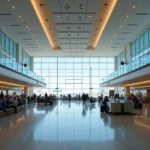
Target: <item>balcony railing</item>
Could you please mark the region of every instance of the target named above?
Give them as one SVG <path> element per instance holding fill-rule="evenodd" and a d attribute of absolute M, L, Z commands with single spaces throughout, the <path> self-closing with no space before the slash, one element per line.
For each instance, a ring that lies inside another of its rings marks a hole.
<path fill-rule="evenodd" d="M 128 73 L 140 68 L 146 65 L 150 64 L 150 52 L 147 53 L 139 58 L 122 67 L 118 70 L 112 73 L 106 77 L 101 80 L 101 83 L 104 83 L 114 79 Z"/>
<path fill-rule="evenodd" d="M 42 77 L 38 75 L 32 71 L 28 68 L 26 68 L 22 65 L 13 60 L 6 56 L 1 53 L 0 54 L 0 65 L 1 65 L 10 69 L 17 72 L 27 76 L 40 82 L 45 83 L 45 79 Z"/>

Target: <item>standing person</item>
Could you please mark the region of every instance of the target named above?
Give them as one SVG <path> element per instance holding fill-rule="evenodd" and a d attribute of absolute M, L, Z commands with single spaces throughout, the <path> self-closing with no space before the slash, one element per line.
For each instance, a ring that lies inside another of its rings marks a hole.
<path fill-rule="evenodd" d="M 34 100 L 36 100 L 36 94 L 34 92 Z"/>
<path fill-rule="evenodd" d="M 46 91 L 45 96 L 45 105 L 47 105 L 48 100 L 48 96 Z"/>
<path fill-rule="evenodd" d="M 69 95 L 69 103 L 71 100 L 71 94 L 69 93 L 68 97 Z"/>
<path fill-rule="evenodd" d="M 84 93 L 82 94 L 83 106 L 85 104 L 86 98 L 85 94 Z"/>
<path fill-rule="evenodd" d="M 62 94 L 60 94 L 60 98 L 62 101 Z"/>
<path fill-rule="evenodd" d="M 80 99 L 80 93 L 79 95 L 79 101 Z"/>

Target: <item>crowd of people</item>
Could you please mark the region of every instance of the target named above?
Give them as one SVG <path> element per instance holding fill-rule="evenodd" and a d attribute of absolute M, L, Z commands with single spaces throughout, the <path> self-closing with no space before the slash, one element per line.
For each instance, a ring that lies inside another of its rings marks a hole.
<path fill-rule="evenodd" d="M 8 95 L 4 95 L 2 91 L 0 94 L 0 111 L 2 111 L 9 115 L 9 109 L 12 108 L 14 109 L 14 113 L 17 113 L 17 107 L 25 104 L 26 102 L 26 96 L 23 94 L 19 96 L 14 94 L 15 95 L 10 96 Z"/>
<path fill-rule="evenodd" d="M 48 95 L 47 93 L 47 91 L 43 97 L 41 94 L 38 96 L 37 97 L 37 103 L 45 103 L 45 105 L 51 104 L 49 105 L 51 105 L 55 102 L 57 98 L 56 95 L 52 94 Z"/>

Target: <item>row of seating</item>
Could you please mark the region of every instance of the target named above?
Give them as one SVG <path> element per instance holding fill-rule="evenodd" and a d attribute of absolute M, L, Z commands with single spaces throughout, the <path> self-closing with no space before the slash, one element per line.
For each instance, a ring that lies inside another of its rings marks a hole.
<path fill-rule="evenodd" d="M 14 113 L 14 109 L 12 108 L 8 108 L 10 109 L 6 109 L 8 113 L 5 112 L 0 110 L 0 117 L 1 117 L 12 114 Z M 22 106 L 17 106 L 17 111 L 22 111 L 26 109 L 26 105 L 20 105 Z"/>
<path fill-rule="evenodd" d="M 39 105 L 43 105 L 43 104 L 47 105 L 48 104 L 52 105 L 57 102 L 57 97 L 55 96 L 51 96 L 53 97 L 46 97 L 48 98 L 42 97 L 38 97 L 37 100 L 37 104 Z"/>

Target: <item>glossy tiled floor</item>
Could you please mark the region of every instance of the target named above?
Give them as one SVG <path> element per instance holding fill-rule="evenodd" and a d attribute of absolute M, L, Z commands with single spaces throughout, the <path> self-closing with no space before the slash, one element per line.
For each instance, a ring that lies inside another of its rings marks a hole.
<path fill-rule="evenodd" d="M 71 102 L 69 105 L 69 101 L 60 101 L 54 106 L 39 106 L 41 107 L 27 106 L 29 107 L 26 111 L 6 117 L 0 119 L 0 150 L 135 150 L 150 150 L 150 104 L 145 105 L 140 115 L 119 115 L 115 116 L 106 114 L 104 113 L 100 113 L 100 109 L 98 103 L 96 105 L 92 105 L 88 104 L 83 108 L 82 103 L 78 102 Z"/>

